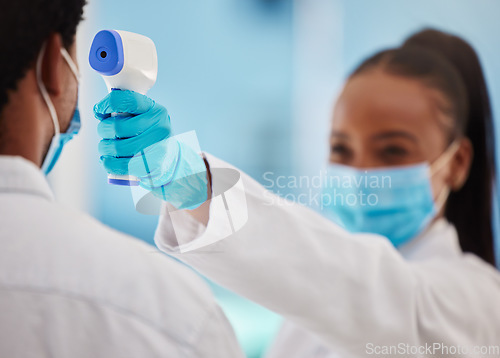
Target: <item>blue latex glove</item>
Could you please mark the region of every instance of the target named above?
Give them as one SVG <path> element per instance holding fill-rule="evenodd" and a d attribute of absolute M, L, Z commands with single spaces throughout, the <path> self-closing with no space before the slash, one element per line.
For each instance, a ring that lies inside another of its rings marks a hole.
<path fill-rule="evenodd" d="M 101 121 L 98 125 L 98 132 L 102 139 L 99 144 L 99 152 L 101 156 L 101 162 L 108 173 L 118 175 L 132 175 L 140 178 L 140 186 L 153 192 L 154 195 L 170 203 L 178 209 L 194 209 L 207 200 L 207 175 L 204 160 L 193 149 L 171 136 L 170 118 L 165 108 L 146 96 L 132 91 L 113 90 L 107 96 L 94 106 L 94 116 Z M 127 113 L 127 115 L 112 117 L 110 113 Z"/>

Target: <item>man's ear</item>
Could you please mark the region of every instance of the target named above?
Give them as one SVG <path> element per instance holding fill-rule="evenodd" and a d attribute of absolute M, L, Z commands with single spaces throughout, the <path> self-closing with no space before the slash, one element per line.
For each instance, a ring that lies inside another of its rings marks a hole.
<path fill-rule="evenodd" d="M 61 49 L 62 45 L 62 39 L 60 34 L 56 33 L 52 33 L 47 39 L 45 43 L 45 49 L 42 60 L 41 71 L 42 80 L 49 94 L 53 96 L 57 96 L 61 94 L 63 86 L 60 68 L 62 61 Z"/>

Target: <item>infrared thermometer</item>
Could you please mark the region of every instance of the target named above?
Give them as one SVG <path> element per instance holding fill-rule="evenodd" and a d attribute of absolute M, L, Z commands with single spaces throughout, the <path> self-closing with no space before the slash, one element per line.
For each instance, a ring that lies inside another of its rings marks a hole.
<path fill-rule="evenodd" d="M 148 37 L 138 34 L 130 32 L 118 30 L 102 30 L 96 34 L 92 43 L 89 55 L 90 66 L 103 77 L 109 92 L 115 89 L 134 91 L 145 95 L 149 89 L 156 83 L 158 65 L 156 48 L 153 41 Z M 132 176 L 119 176 L 110 174 L 108 177 L 108 183 L 117 185 L 134 186 L 139 185 L 139 178 Z M 115 113 L 111 116 L 127 116 L 127 113 Z"/>

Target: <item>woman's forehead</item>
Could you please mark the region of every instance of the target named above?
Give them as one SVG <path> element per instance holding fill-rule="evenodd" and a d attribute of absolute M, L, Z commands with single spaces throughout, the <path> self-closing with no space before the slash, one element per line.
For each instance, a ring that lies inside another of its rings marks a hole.
<path fill-rule="evenodd" d="M 442 109 L 446 104 L 444 97 L 436 90 L 427 86 L 423 82 L 416 79 L 388 74 L 380 70 L 373 70 L 353 77 L 346 84 L 335 106 L 333 127 L 346 126 L 395 126 L 424 129 L 428 126 L 431 130 L 443 122 L 451 122 L 441 117 L 446 116 Z"/>

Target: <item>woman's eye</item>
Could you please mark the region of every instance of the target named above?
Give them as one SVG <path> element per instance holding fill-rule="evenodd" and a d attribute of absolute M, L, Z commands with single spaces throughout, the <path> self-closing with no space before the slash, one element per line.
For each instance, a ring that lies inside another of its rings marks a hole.
<path fill-rule="evenodd" d="M 349 153 L 349 149 L 344 145 L 332 145 L 330 150 L 331 154 L 341 155 L 345 155 Z"/>
<path fill-rule="evenodd" d="M 389 156 L 404 156 L 408 154 L 408 152 L 405 148 L 398 146 L 388 146 L 384 148 L 383 147 L 382 154 Z"/>

